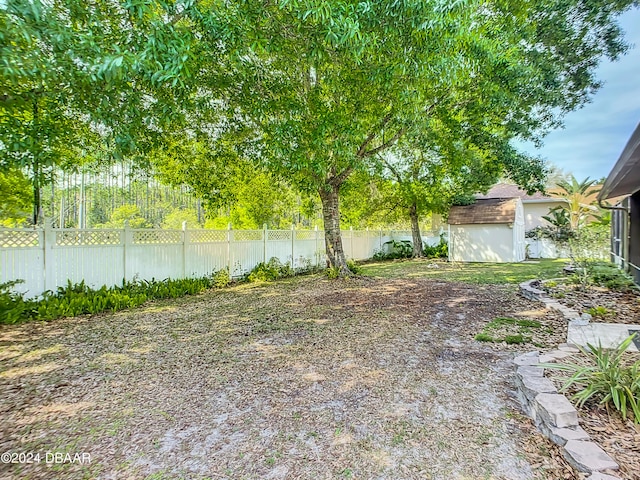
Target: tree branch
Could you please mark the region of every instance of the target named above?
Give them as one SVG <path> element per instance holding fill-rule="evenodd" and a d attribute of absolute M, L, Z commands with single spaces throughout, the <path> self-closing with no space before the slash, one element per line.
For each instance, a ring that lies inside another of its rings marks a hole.
<path fill-rule="evenodd" d="M 387 160 L 382 157 L 381 158 L 383 162 L 396 178 L 399 184 L 403 184 L 402 179 L 399 173 L 396 168 L 391 165 Z"/>
<path fill-rule="evenodd" d="M 392 113 L 388 113 L 383 119 L 380 124 L 376 126 L 374 131 L 369 134 L 358 150 L 356 155 L 359 157 L 365 156 L 366 148 L 370 143 L 377 135 L 379 130 L 385 126 L 392 118 Z"/>
<path fill-rule="evenodd" d="M 403 127 L 390 139 L 388 141 L 373 149 L 365 152 L 358 156 L 365 157 L 369 156 L 374 155 L 388 148 L 394 144 L 405 132 L 406 134 L 407 128 Z"/>

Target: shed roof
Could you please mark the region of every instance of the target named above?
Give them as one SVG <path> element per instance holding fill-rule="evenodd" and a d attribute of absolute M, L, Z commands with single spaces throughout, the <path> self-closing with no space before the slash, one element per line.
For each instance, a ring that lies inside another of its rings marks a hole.
<path fill-rule="evenodd" d="M 475 204 L 464 206 L 452 206 L 449 213 L 448 223 L 452 225 L 473 224 L 507 224 L 515 222 L 516 214 L 517 198 L 503 199 L 505 198 L 499 198 L 495 199 L 478 199 Z"/>
<path fill-rule="evenodd" d="M 614 166 L 606 180 L 598 196 L 598 200 L 605 200 L 613 197 L 630 195 L 640 190 L 640 123 L 631 136 L 616 164 Z"/>
<path fill-rule="evenodd" d="M 521 189 L 519 186 L 505 183 L 497 183 L 485 194 L 477 194 L 476 199 L 494 199 L 499 198 L 503 199 L 519 197 L 523 201 L 541 200 L 554 201 L 558 201 L 558 198 L 553 198 L 541 192 L 536 192 L 532 195 L 527 194 L 527 192 Z"/>

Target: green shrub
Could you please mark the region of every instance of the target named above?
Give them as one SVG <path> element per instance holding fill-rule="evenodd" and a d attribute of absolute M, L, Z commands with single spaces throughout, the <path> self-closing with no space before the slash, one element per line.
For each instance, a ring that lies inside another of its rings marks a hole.
<path fill-rule="evenodd" d="M 438 244 L 433 246 L 426 245 L 423 250 L 425 257 L 430 258 L 448 258 L 448 244 L 444 237 L 444 234 L 440 235 L 440 240 Z"/>
<path fill-rule="evenodd" d="M 231 282 L 231 278 L 229 272 L 227 268 L 215 272 L 212 276 L 212 286 L 216 288 L 224 288 L 228 286 Z"/>
<path fill-rule="evenodd" d="M 18 322 L 27 315 L 30 308 L 30 302 L 24 299 L 24 295 L 10 291 L 14 286 L 24 282 L 21 280 L 17 280 L 0 284 L 0 324 L 13 324 Z"/>
<path fill-rule="evenodd" d="M 613 264 L 604 262 L 595 262 L 593 263 L 587 264 L 586 269 L 592 283 L 601 286 L 608 288 L 615 291 L 630 291 L 638 288 L 637 287 L 630 276 Z"/>
<path fill-rule="evenodd" d="M 640 360 L 631 365 L 624 365 L 622 356 L 633 340 L 635 333 L 626 339 L 616 348 L 612 350 L 608 350 L 588 344 L 587 349 L 581 348 L 582 352 L 587 355 L 592 365 L 587 366 L 572 364 L 543 364 L 543 367 L 567 371 L 573 374 L 562 388 L 562 392 L 575 385 L 580 389 L 573 397 L 577 402 L 578 407 L 582 407 L 591 398 L 598 400 L 601 405 L 613 406 L 622 416 L 626 420 L 628 412 L 632 412 L 635 423 L 640 423 Z"/>
<path fill-rule="evenodd" d="M 25 300 L 22 294 L 11 292 L 11 288 L 21 282 L 17 281 L 0 285 L 0 323 L 11 324 L 27 320 L 52 320 L 62 317 L 70 317 L 86 314 L 94 314 L 105 311 L 116 311 L 141 305 L 151 299 L 177 298 L 186 295 L 193 295 L 214 287 L 219 288 L 230 284 L 228 270 L 221 270 L 212 275 L 199 278 L 154 280 L 134 280 L 130 282 L 123 282 L 122 286 L 108 288 L 104 286 L 96 290 L 92 289 L 83 281 L 76 284 L 68 281 L 66 286 L 59 287 L 54 291 L 46 291 L 38 298 L 31 300 Z"/>
<path fill-rule="evenodd" d="M 325 270 L 326 277 L 327 275 L 328 279 L 336 279 L 340 276 L 340 272 L 338 267 L 330 267 Z"/>
<path fill-rule="evenodd" d="M 601 306 L 598 306 L 587 309 L 587 313 L 588 313 L 593 317 L 599 318 L 603 318 L 610 314 L 611 312 L 610 310 L 605 307 Z"/>
<path fill-rule="evenodd" d="M 347 265 L 349 269 L 350 269 L 352 273 L 357 275 L 361 273 L 362 271 L 362 267 L 355 262 L 354 260 L 350 259 L 347 260 Z"/>
<path fill-rule="evenodd" d="M 384 243 L 388 251 L 386 254 L 384 250 L 376 252 L 373 256 L 374 260 L 396 259 L 409 258 L 413 256 L 413 245 L 411 241 L 407 240 L 398 241 L 394 240 L 389 241 Z"/>
<path fill-rule="evenodd" d="M 262 262 L 255 266 L 246 278 L 250 282 L 267 282 L 276 280 L 280 278 L 292 277 L 295 273 L 289 263 L 282 264 L 282 263 L 277 257 L 273 257 L 266 263 Z"/>

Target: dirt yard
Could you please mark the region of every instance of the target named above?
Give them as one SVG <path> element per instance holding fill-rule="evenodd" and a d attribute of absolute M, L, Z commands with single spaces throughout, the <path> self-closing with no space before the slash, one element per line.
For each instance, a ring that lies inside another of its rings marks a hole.
<path fill-rule="evenodd" d="M 511 346 L 507 351 L 472 339 L 495 316 L 546 317 L 540 306 L 517 296 L 513 285 L 476 285 L 446 282 L 431 278 L 361 278 L 331 282 L 319 275 L 260 285 L 245 285 L 111 315 L 55 321 L 51 323 L 0 327 L 0 452 L 32 453 L 31 463 L 1 463 L 1 479 L 311 479 L 508 479 L 573 478 L 560 467 L 532 459 L 532 452 L 548 448 L 523 420 L 513 399 L 512 352 L 535 349 L 530 345 Z M 543 464 L 560 470 L 546 477 Z"/>

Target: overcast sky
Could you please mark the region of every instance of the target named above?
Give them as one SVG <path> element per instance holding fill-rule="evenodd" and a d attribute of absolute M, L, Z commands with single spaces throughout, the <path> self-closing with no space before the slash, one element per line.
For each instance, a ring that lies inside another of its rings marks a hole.
<path fill-rule="evenodd" d="M 595 95 L 592 102 L 580 110 L 571 113 L 565 117 L 565 128 L 551 132 L 545 139 L 543 148 L 537 149 L 531 145 L 519 145 L 520 149 L 540 156 L 563 169 L 567 173 L 573 173 L 577 179 L 581 180 L 586 177 L 597 178 L 606 177 L 618 159 L 630 136 L 640 122 L 640 9 L 634 9 L 621 17 L 620 22 L 626 33 L 625 37 L 632 46 L 628 53 L 616 62 L 606 62 L 599 67 L 598 77 L 605 84 Z"/>

